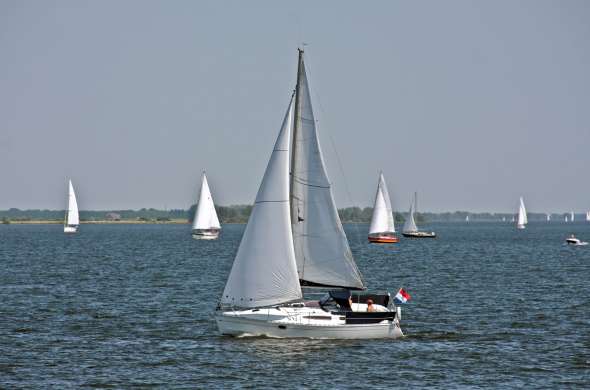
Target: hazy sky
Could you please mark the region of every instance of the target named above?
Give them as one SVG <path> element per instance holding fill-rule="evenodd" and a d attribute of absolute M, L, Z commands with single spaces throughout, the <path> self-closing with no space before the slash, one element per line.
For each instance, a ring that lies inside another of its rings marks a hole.
<path fill-rule="evenodd" d="M 530 211 L 590 211 L 590 1 L 384 1 L 380 2 L 288 1 L 32 1 L 0 0 L 0 208 L 65 208 L 68 176 L 74 181 L 81 209 L 142 208 L 187 208 L 196 201 L 201 171 L 206 168 L 216 203 L 223 205 L 253 202 L 295 82 L 297 46 L 306 41 L 306 59 L 323 150 L 338 206 L 372 205 L 380 169 L 384 171 L 395 209 L 407 209 L 412 191 L 418 190 L 421 210 L 516 211 L 518 196 L 523 195 Z"/>

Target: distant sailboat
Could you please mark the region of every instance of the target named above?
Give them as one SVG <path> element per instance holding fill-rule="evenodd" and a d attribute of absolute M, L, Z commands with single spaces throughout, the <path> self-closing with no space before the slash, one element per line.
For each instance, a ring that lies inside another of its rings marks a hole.
<path fill-rule="evenodd" d="M 551 215 L 550 214 L 546 214 L 546 220 L 549 222 L 551 219 Z"/>
<path fill-rule="evenodd" d="M 574 222 L 574 213 L 573 210 L 570 214 L 570 222 Z"/>
<path fill-rule="evenodd" d="M 379 179 L 374 205 L 373 210 L 372 218 L 370 226 L 368 240 L 373 243 L 396 243 L 400 241 L 395 235 L 395 231 L 394 220 L 391 203 L 383 173 L 381 173 Z"/>
<path fill-rule="evenodd" d="M 203 172 L 200 195 L 196 209 L 192 227 L 192 237 L 196 239 L 214 239 L 218 238 L 221 228 L 207 180 L 205 172 Z"/>
<path fill-rule="evenodd" d="M 402 233 L 404 237 L 415 238 L 435 238 L 436 236 L 435 232 L 425 232 L 419 231 L 416 225 L 414 217 L 414 213 L 417 212 L 417 194 L 415 191 L 413 200 L 411 203 L 409 212 L 406 220 L 404 224 Z"/>
<path fill-rule="evenodd" d="M 502 222 L 505 222 L 506 221 L 506 217 L 502 217 Z"/>
<path fill-rule="evenodd" d="M 64 224 L 64 233 L 76 233 L 79 225 L 79 214 L 77 202 L 76 197 L 73 186 L 71 180 L 69 180 L 68 208 L 66 212 Z"/>
<path fill-rule="evenodd" d="M 517 228 L 520 229 L 524 229 L 528 221 L 525 207 L 524 202 L 522 197 L 520 197 L 520 202 L 519 206 L 518 215 Z"/>
<path fill-rule="evenodd" d="M 586 221 L 590 221 L 590 212 L 589 210 L 586 214 Z"/>
<path fill-rule="evenodd" d="M 469 216 L 468 214 L 465 218 L 465 222 L 469 222 Z"/>
<path fill-rule="evenodd" d="M 565 215 L 565 222 L 568 222 L 569 220 L 567 215 Z"/>

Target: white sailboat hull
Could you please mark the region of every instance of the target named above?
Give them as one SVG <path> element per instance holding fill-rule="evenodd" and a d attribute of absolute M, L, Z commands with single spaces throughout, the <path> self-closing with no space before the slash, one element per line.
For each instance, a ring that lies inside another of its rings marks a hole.
<path fill-rule="evenodd" d="M 369 324 L 346 324 L 342 315 L 328 313 L 320 309 L 311 310 L 307 308 L 280 308 L 261 309 L 255 312 L 251 310 L 217 312 L 215 317 L 219 331 L 222 335 L 227 335 L 241 337 L 251 337 L 262 336 L 280 338 L 344 339 L 356 339 L 399 338 L 404 336 L 397 318 Z"/>
<path fill-rule="evenodd" d="M 523 224 L 518 224 L 517 227 L 517 229 L 525 229 L 525 225 Z"/>
<path fill-rule="evenodd" d="M 211 240 L 217 239 L 219 236 L 219 230 L 193 230 L 192 232 L 192 236 L 194 239 Z"/>
<path fill-rule="evenodd" d="M 77 233 L 78 226 L 64 226 L 64 233 Z"/>

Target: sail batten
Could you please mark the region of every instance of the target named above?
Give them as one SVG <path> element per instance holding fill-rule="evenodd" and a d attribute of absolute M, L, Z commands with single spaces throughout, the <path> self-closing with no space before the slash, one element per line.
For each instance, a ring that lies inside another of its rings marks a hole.
<path fill-rule="evenodd" d="M 289 139 L 292 127 L 293 103 L 292 99 L 282 124 L 281 129 L 261 183 L 252 211 L 244 232 L 221 299 L 221 305 L 251 308 L 280 304 L 298 300 L 302 298 L 297 272 L 291 227 L 289 200 Z"/>
<path fill-rule="evenodd" d="M 302 52 L 300 51 L 299 57 L 291 164 L 291 219 L 296 260 L 299 279 L 308 283 L 349 288 L 364 288 L 362 277 L 355 263 L 334 202 L 331 186 L 325 167 L 316 127 Z"/>

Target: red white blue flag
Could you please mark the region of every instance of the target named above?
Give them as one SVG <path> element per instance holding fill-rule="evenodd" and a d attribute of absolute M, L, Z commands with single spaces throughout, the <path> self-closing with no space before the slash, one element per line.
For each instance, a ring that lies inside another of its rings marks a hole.
<path fill-rule="evenodd" d="M 402 288 L 399 289 L 401 290 L 399 290 L 394 298 L 395 302 L 399 304 L 404 304 L 411 299 L 410 295 Z"/>

